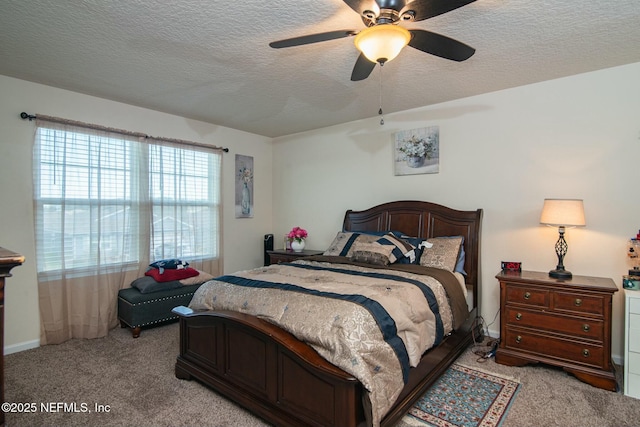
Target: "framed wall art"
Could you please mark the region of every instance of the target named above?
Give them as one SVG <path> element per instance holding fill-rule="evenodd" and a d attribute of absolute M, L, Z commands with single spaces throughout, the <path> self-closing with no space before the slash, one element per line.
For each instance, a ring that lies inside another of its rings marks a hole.
<path fill-rule="evenodd" d="M 431 126 L 416 129 L 400 131 L 393 134 L 394 152 L 394 170 L 396 175 L 430 174 L 439 172 L 439 126 Z"/>
<path fill-rule="evenodd" d="M 235 206 L 236 218 L 252 218 L 254 209 L 253 208 L 254 192 L 253 187 L 253 180 L 254 162 L 253 157 L 236 154 L 235 157 L 236 175 L 235 184 Z"/>

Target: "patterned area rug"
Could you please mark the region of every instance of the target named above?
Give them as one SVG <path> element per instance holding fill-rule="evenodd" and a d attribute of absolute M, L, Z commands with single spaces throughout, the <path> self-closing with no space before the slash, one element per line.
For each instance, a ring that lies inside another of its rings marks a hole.
<path fill-rule="evenodd" d="M 501 425 L 521 385 L 513 380 L 454 363 L 414 406 L 403 419 L 406 424 L 418 426 L 453 427 L 497 427 Z"/>

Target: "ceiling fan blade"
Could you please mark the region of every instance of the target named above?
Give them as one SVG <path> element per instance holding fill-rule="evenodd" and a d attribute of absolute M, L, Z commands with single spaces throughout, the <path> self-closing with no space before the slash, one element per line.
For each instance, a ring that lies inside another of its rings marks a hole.
<path fill-rule="evenodd" d="M 365 11 L 368 10 L 375 12 L 379 12 L 379 7 L 375 0 L 343 0 L 347 5 L 360 15 Z"/>
<path fill-rule="evenodd" d="M 357 31 L 351 30 L 338 30 L 335 31 L 313 34 L 291 38 L 269 43 L 272 48 L 284 48 L 315 43 L 352 36 L 358 33 Z"/>
<path fill-rule="evenodd" d="M 477 0 L 415 0 L 410 2 L 402 9 L 401 14 L 410 10 L 415 11 L 414 20 L 417 21 L 428 19 L 451 11 L 464 6 Z"/>
<path fill-rule="evenodd" d="M 351 77 L 351 81 L 358 81 L 366 79 L 371 73 L 377 64 L 367 59 L 365 55 L 361 53 L 358 58 L 353 69 Z"/>
<path fill-rule="evenodd" d="M 409 30 L 412 35 L 409 46 L 427 53 L 448 59 L 460 62 L 469 58 L 475 53 L 475 49 L 463 43 L 448 37 L 435 33 L 424 30 Z"/>

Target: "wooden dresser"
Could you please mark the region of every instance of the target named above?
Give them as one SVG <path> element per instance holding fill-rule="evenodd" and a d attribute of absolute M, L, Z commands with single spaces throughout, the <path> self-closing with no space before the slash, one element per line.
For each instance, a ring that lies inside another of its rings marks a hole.
<path fill-rule="evenodd" d="M 548 273 L 527 271 L 517 272 L 503 271 L 496 276 L 500 283 L 501 314 L 500 327 L 500 344 L 496 354 L 496 363 L 515 366 L 541 362 L 561 367 L 581 380 L 594 386 L 617 392 L 617 383 L 611 359 L 611 334 L 612 296 L 618 289 L 613 280 L 606 278 L 575 276 L 567 281 L 549 277 Z"/>
<path fill-rule="evenodd" d="M 5 278 L 11 276 L 10 272 L 12 268 L 21 265 L 24 261 L 24 257 L 21 255 L 0 247 L 0 349 L 4 350 L 4 294 Z M 0 357 L 0 401 L 4 404 L 4 357 Z M 0 411 L 0 425 L 4 425 L 5 423 L 4 411 Z"/>

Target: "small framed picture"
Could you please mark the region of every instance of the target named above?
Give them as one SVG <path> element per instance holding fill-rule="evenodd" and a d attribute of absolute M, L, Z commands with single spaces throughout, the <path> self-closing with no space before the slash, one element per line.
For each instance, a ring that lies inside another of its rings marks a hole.
<path fill-rule="evenodd" d="M 235 161 L 236 170 L 235 191 L 235 204 L 236 218 L 253 218 L 253 199 L 254 195 L 253 188 L 253 157 L 236 154 Z"/>
<path fill-rule="evenodd" d="M 394 133 L 394 165 L 395 175 L 431 174 L 435 173 L 439 173 L 439 126 L 432 126 L 410 130 L 401 131 Z"/>

